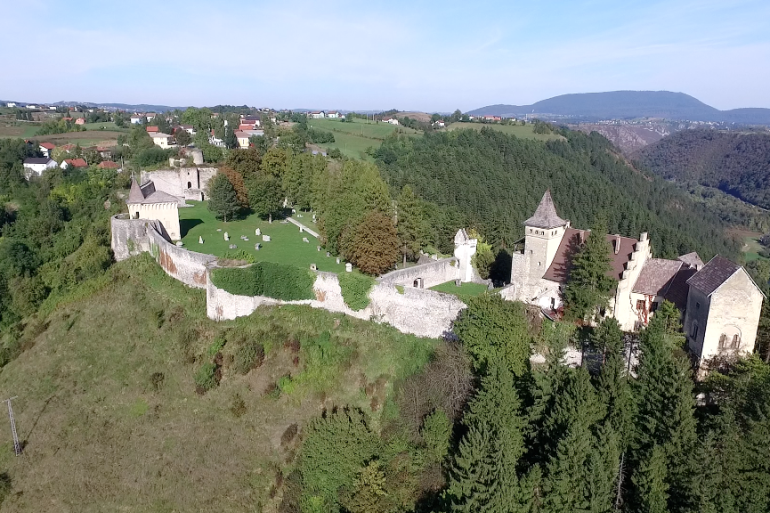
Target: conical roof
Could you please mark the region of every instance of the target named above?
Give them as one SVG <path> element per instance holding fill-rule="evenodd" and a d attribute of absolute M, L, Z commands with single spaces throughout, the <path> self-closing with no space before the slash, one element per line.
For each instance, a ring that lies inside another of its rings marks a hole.
<path fill-rule="evenodd" d="M 136 204 L 144 202 L 145 197 L 139 185 L 136 180 L 132 178 L 130 191 L 127 203 L 130 204 Z"/>
<path fill-rule="evenodd" d="M 524 222 L 524 225 L 538 228 L 549 229 L 566 225 L 566 221 L 558 216 L 549 190 L 547 190 L 544 195 L 533 216 L 528 219 Z"/>

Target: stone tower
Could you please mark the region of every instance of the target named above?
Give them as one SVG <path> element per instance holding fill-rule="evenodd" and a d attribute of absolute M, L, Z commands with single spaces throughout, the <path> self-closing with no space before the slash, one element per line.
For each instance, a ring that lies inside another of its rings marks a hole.
<path fill-rule="evenodd" d="M 569 226 L 569 221 L 563 219 L 558 216 L 549 190 L 547 189 L 533 216 L 524 222 L 525 230 L 525 244 L 523 254 L 514 255 L 512 264 L 511 283 L 517 285 L 514 299 L 529 300 L 537 294 L 541 279 L 553 261 L 566 230 Z"/>

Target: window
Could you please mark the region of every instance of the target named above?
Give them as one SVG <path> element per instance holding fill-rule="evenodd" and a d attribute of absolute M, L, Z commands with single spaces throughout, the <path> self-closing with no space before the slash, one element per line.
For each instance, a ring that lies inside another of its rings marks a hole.
<path fill-rule="evenodd" d="M 691 337 L 693 340 L 697 338 L 698 332 L 698 325 L 697 321 L 693 323 L 691 330 Z"/>
<path fill-rule="evenodd" d="M 731 348 L 734 349 L 738 349 L 740 345 L 740 336 L 739 334 L 735 334 L 734 336 L 733 334 L 732 344 Z"/>
<path fill-rule="evenodd" d="M 659 303 L 657 302 L 653 302 L 651 306 L 651 312 L 653 312 L 657 311 L 658 307 L 659 307 Z"/>
<path fill-rule="evenodd" d="M 641 311 L 646 310 L 646 301 L 644 300 L 637 300 L 636 305 L 636 309 L 637 311 Z"/>
<path fill-rule="evenodd" d="M 542 262 L 538 262 L 538 267 L 541 267 L 542 266 Z"/>
<path fill-rule="evenodd" d="M 137 219 L 139 219 L 139 212 L 137 212 L 139 211 L 135 212 L 134 218 Z"/>
<path fill-rule="evenodd" d="M 188 181 L 187 184 L 187 188 L 190 189 L 192 188 L 191 182 Z"/>

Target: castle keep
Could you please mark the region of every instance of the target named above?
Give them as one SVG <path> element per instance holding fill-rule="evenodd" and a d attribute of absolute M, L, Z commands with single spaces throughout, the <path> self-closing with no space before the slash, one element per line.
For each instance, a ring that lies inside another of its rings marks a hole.
<path fill-rule="evenodd" d="M 699 368 L 704 369 L 705 362 L 713 357 L 751 353 L 754 349 L 763 295 L 743 267 L 717 256 L 705 265 L 696 253 L 685 254 L 674 260 L 653 258 L 648 233 L 641 233 L 638 239 L 614 235 L 606 235 L 611 251 L 611 276 L 618 281 L 607 315 L 615 317 L 623 330 L 632 331 L 647 325 L 658 306 L 665 300 L 673 302 L 684 314 L 684 328 L 690 350 L 698 360 Z M 572 259 L 588 235 L 588 231 L 572 228 L 569 221 L 558 216 L 550 192 L 546 191 L 533 216 L 525 221 L 525 242 L 523 251 L 512 255 L 511 285 L 500 292 L 506 299 L 522 301 L 539 307 L 546 312 L 558 312 L 562 307 L 562 295 L 568 279 Z"/>

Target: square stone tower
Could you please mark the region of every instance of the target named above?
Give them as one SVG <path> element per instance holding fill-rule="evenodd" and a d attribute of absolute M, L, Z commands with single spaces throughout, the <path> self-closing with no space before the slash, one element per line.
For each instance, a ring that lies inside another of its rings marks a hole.
<path fill-rule="evenodd" d="M 540 281 L 553 261 L 567 229 L 569 225 L 569 221 L 560 218 L 557 213 L 549 190 L 547 190 L 533 215 L 524 222 L 525 230 L 525 244 L 523 254 L 514 254 L 512 262 L 511 282 L 515 289 L 514 299 L 529 300 L 536 294 L 541 285 Z"/>

